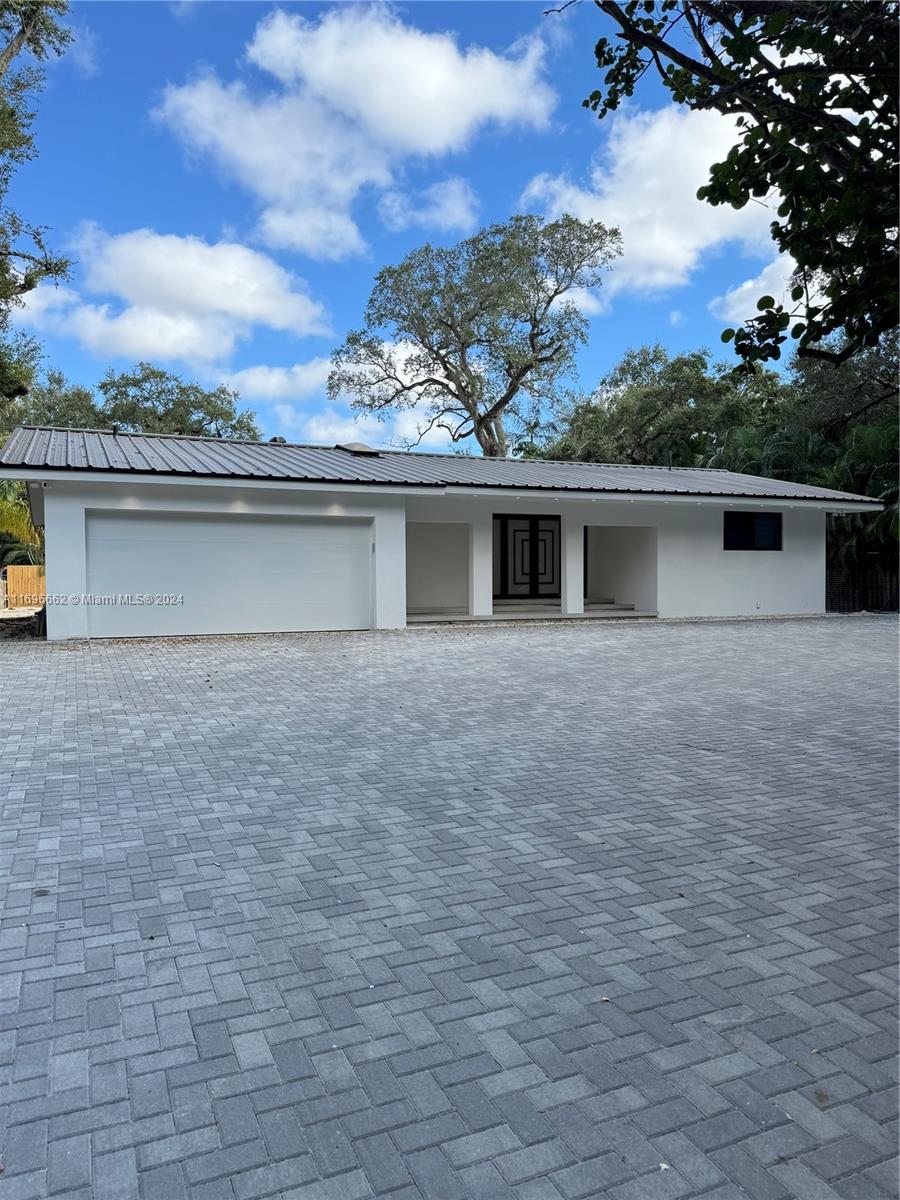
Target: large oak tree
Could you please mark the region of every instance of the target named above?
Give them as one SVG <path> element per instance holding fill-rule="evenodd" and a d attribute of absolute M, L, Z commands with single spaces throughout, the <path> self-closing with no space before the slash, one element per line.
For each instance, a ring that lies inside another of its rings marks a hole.
<path fill-rule="evenodd" d="M 417 441 L 437 427 L 456 443 L 473 436 L 485 456 L 504 456 L 508 449 L 508 427 L 526 428 L 545 401 L 552 399 L 573 364 L 577 347 L 587 339 L 587 319 L 575 301 L 581 290 L 598 287 L 612 259 L 621 252 L 618 230 L 568 216 L 552 221 L 521 215 L 490 227 L 448 249 L 427 244 L 408 255 L 399 265 L 381 269 L 366 308 L 364 329 L 351 332 L 334 354 L 328 389 L 331 398 L 350 397 L 356 409 L 381 415 L 413 408 L 419 419 Z"/>

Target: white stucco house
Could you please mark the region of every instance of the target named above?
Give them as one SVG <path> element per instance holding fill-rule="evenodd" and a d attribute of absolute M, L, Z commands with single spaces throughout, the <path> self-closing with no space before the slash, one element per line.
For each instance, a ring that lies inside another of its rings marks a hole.
<path fill-rule="evenodd" d="M 541 615 L 573 618 L 633 615 L 680 617 L 816 614 L 825 608 L 825 514 L 879 510 L 880 503 L 865 497 L 725 471 L 475 458 L 418 452 L 376 451 L 358 444 L 328 447 L 20 426 L 0 451 L 0 477 L 27 481 L 34 521 L 45 528 L 48 637 L 52 639 L 349 629 L 402 629 L 410 621 Z"/>

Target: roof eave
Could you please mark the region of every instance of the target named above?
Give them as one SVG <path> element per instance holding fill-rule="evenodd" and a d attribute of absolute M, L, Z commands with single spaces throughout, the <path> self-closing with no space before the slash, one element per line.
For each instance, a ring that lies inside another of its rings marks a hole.
<path fill-rule="evenodd" d="M 877 512 L 885 509 L 881 501 L 852 495 L 819 496 L 742 492 L 716 493 L 655 490 L 564 488 L 536 484 L 468 484 L 422 481 L 349 481 L 323 477 L 298 479 L 258 475 L 211 475 L 194 472 L 140 472 L 130 468 L 87 469 L 66 466 L 18 467 L 5 465 L 0 468 L 0 477 L 35 482 L 63 479 L 68 481 L 97 483 L 130 481 L 136 484 L 181 484 L 224 487 L 235 486 L 285 487 L 307 490 L 390 492 L 396 494 L 425 492 L 461 496 L 477 494 L 500 495 L 512 499 L 527 499 L 539 494 L 543 500 L 600 502 L 609 501 L 672 503 L 754 504 L 779 507 L 792 506 L 813 507 L 835 512 Z"/>

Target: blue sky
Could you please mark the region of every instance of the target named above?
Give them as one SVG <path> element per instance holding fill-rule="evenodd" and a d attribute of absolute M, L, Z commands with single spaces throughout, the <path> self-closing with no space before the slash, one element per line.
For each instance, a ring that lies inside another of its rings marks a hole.
<path fill-rule="evenodd" d="M 52 227 L 50 242 L 76 258 L 72 279 L 61 288 L 40 288 L 19 320 L 45 343 L 47 364 L 88 385 L 143 358 L 210 385 L 228 381 L 257 413 L 265 434 L 325 443 L 352 436 L 379 443 L 414 435 L 416 413 L 380 426 L 369 419 L 354 429 L 349 408 L 328 403 L 323 392 L 328 355 L 349 328 L 359 326 L 374 274 L 424 240 L 453 243 L 483 224 L 523 211 L 595 217 L 622 228 L 625 252 L 599 292 L 579 299 L 591 319 L 590 342 L 578 359 L 579 385 L 589 391 L 628 347 L 657 340 L 673 350 L 718 345 L 722 326 L 752 312 L 758 294 L 781 291 L 786 273 L 767 235 L 770 209 L 715 210 L 694 199 L 710 163 L 722 157 L 734 136 L 726 118 L 678 110 L 649 76 L 633 103 L 602 123 L 580 103 L 598 81 L 592 47 L 607 20 L 590 4 L 545 17 L 542 4 L 425 2 L 393 6 L 191 2 L 72 5 L 75 46 L 49 69 L 35 124 L 39 158 L 18 171 L 10 199 L 29 219 Z"/>

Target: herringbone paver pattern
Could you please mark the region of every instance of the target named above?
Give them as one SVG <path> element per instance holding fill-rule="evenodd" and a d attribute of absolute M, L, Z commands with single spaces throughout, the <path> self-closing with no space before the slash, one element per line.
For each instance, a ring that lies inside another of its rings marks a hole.
<path fill-rule="evenodd" d="M 751 623 L 536 626 L 130 643 L 1 645 L 4 792 L 0 830 L 0 1064 L 4 1095 L 0 1200 L 257 1200 L 510 1200 L 669 1200 L 700 1196 L 713 1200 L 875 1200 L 896 1195 L 895 881 L 895 624 L 886 618 Z"/>

